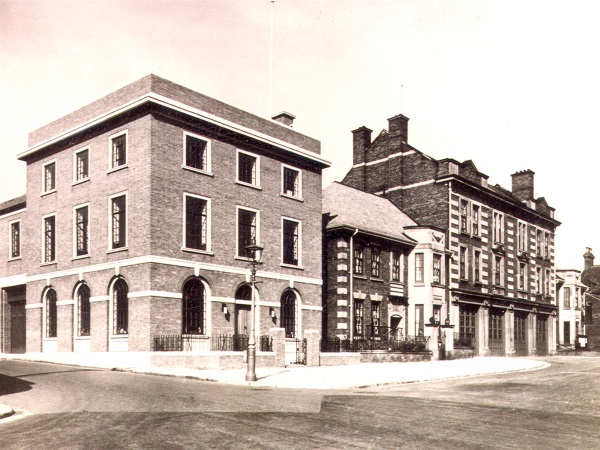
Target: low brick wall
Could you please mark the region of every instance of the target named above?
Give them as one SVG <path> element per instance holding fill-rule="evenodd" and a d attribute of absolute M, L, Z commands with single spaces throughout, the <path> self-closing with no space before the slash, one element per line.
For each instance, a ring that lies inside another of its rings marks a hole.
<path fill-rule="evenodd" d="M 342 353 L 326 353 L 320 352 L 320 366 L 330 366 L 347 365 L 351 365 L 360 364 L 361 360 L 361 353 L 340 352 Z"/>
<path fill-rule="evenodd" d="M 449 360 L 473 358 L 474 356 L 474 349 L 472 348 L 467 348 L 455 347 L 451 352 L 447 352 L 446 358 Z"/>
<path fill-rule="evenodd" d="M 382 351 L 373 351 L 369 352 L 360 352 L 360 363 L 376 363 L 399 362 L 408 362 L 431 361 L 433 352 L 429 351 L 405 353 L 401 353 Z"/>
<path fill-rule="evenodd" d="M 172 367 L 207 370 L 232 369 L 241 369 L 247 366 L 244 356 L 246 352 L 208 352 L 204 353 L 188 352 L 153 352 L 151 355 L 151 365 L 159 367 Z M 274 353 L 266 352 L 257 352 L 256 359 L 256 363 L 257 367 L 281 367 L 281 363 Z"/>

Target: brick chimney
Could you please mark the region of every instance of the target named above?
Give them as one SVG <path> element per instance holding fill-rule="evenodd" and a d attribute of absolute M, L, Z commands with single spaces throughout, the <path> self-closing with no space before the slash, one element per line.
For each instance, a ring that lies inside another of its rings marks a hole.
<path fill-rule="evenodd" d="M 584 258 L 584 270 L 587 270 L 593 266 L 594 260 L 594 256 L 591 248 L 587 247 L 585 252 L 583 256 Z"/>
<path fill-rule="evenodd" d="M 365 162 L 365 157 L 366 149 L 370 146 L 371 142 L 371 136 L 372 130 L 364 126 L 363 126 L 353 131 L 353 164 L 357 164 Z"/>
<path fill-rule="evenodd" d="M 400 134 L 403 142 L 408 142 L 408 124 L 409 118 L 408 118 L 401 114 L 388 119 L 388 129 L 389 133 L 393 135 L 396 134 Z"/>
<path fill-rule="evenodd" d="M 535 173 L 531 170 L 527 169 L 528 170 L 519 171 L 511 175 L 512 179 L 512 194 L 516 197 L 521 201 L 532 200 L 534 199 L 534 177 Z"/>
<path fill-rule="evenodd" d="M 292 114 L 284 111 L 272 117 L 272 120 L 276 121 L 290 127 L 293 127 L 293 122 L 295 118 L 296 117 Z"/>

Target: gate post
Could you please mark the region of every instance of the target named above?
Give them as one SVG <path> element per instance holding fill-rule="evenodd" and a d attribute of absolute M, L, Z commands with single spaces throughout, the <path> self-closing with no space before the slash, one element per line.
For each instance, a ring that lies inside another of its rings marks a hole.
<path fill-rule="evenodd" d="M 306 353 L 306 366 L 320 366 L 320 332 L 317 330 L 304 330 L 304 336 L 307 342 Z"/>
<path fill-rule="evenodd" d="M 273 350 L 275 363 L 274 364 L 275 367 L 285 367 L 285 328 L 270 328 L 269 331 L 273 339 Z"/>

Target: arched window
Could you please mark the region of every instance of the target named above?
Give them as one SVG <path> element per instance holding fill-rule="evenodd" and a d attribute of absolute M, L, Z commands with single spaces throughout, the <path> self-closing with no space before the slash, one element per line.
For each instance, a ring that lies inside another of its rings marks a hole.
<path fill-rule="evenodd" d="M 46 337 L 51 338 L 57 338 L 57 300 L 56 291 L 53 289 L 49 289 L 46 293 Z"/>
<path fill-rule="evenodd" d="M 294 338 L 296 335 L 296 295 L 292 290 L 288 290 L 283 293 L 281 300 L 281 327 L 285 329 L 285 334 L 286 338 Z"/>
<path fill-rule="evenodd" d="M 182 311 L 182 334 L 205 334 L 205 289 L 203 284 L 199 279 L 195 278 L 186 282 L 183 288 Z"/>
<path fill-rule="evenodd" d="M 77 291 L 77 304 L 78 336 L 90 336 L 90 292 L 89 287 L 85 284 L 81 284 Z"/>
<path fill-rule="evenodd" d="M 119 278 L 114 282 L 112 291 L 113 325 L 113 335 L 119 335 L 128 334 L 128 286 L 124 279 Z"/>

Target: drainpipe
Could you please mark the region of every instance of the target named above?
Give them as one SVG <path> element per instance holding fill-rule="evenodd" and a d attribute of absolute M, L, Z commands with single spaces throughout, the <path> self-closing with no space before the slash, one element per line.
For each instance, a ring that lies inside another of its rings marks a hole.
<path fill-rule="evenodd" d="M 350 330 L 349 336 L 351 341 L 353 340 L 353 308 L 353 275 L 354 255 L 353 251 L 354 245 L 354 236 L 358 233 L 358 229 L 355 229 L 354 233 L 350 237 L 350 252 L 348 273 L 349 275 L 349 306 L 350 316 L 349 320 Z"/>

